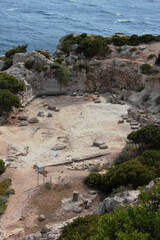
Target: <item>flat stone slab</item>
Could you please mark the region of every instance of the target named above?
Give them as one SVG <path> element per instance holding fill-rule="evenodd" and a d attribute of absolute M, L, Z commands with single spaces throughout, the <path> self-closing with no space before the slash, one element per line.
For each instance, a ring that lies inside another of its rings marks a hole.
<path fill-rule="evenodd" d="M 110 154 L 109 152 L 105 152 L 101 153 L 97 153 L 89 155 L 82 157 L 72 158 L 73 163 L 74 162 L 77 162 L 91 159 L 103 156 Z"/>

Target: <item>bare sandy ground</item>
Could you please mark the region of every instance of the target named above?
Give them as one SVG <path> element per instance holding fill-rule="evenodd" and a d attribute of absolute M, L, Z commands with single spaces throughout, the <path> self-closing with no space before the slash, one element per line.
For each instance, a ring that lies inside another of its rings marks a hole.
<path fill-rule="evenodd" d="M 8 206 L 6 212 L 0 219 L 0 229 L 10 232 L 16 228 L 23 227 L 26 233 L 39 230 L 42 226 L 37 221 L 37 215 L 45 212 L 45 202 L 43 198 L 43 204 L 37 200 L 31 201 L 38 198 L 37 192 L 42 188 L 37 187 L 37 173 L 33 166 L 36 162 L 38 166 L 45 166 L 60 162 L 69 160 L 74 157 L 80 157 L 91 154 L 105 151 L 92 146 L 93 141 L 98 138 L 104 141 L 108 146 L 109 155 L 92 160 L 87 161 L 87 163 L 106 162 L 111 162 L 124 146 L 127 136 L 130 131 L 130 126 L 126 123 L 122 124 L 118 124 L 121 115 L 127 113 L 128 105 L 115 105 L 107 103 L 105 96 L 101 97 L 101 103 L 97 104 L 90 100 L 85 101 L 83 97 L 78 97 L 60 96 L 58 97 L 48 97 L 44 99 L 38 98 L 25 108 L 25 110 L 18 115 L 27 115 L 29 119 L 36 116 L 38 112 L 44 112 L 45 117 L 38 117 L 39 123 L 34 124 L 24 127 L 19 126 L 20 121 L 14 119 L 12 124 L 0 127 L 1 134 L 0 137 L 0 158 L 5 160 L 7 156 L 12 155 L 18 152 L 19 157 L 12 163 L 17 169 L 8 168 L 6 172 L 0 176 L 0 181 L 7 177 L 11 177 L 13 182 L 13 187 L 15 190 L 15 194 L 9 198 Z M 45 182 L 52 180 L 53 184 L 64 185 L 70 182 L 70 186 L 67 190 L 57 190 L 57 199 L 59 199 L 59 203 L 53 210 L 60 209 L 62 199 L 66 196 L 72 195 L 73 190 L 81 191 L 84 195 L 88 188 L 81 183 L 84 176 L 88 175 L 88 171 L 69 171 L 67 166 L 45 168 L 48 172 Z M 50 215 L 47 209 L 48 220 L 45 221 L 45 224 L 58 222 L 74 216 L 74 214 L 66 215 L 62 213 L 53 218 L 54 210 Z M 51 157 L 51 150 L 55 144 L 60 144 L 64 142 L 67 146 L 64 150 L 57 151 L 57 157 Z M 43 107 L 44 103 L 58 107 L 60 112 L 49 111 L 47 107 Z M 94 209 L 100 200 L 100 196 L 98 198 L 90 211 Z M 52 112 L 53 116 L 51 119 L 47 117 L 48 112 Z M 22 156 L 25 151 L 26 147 L 28 148 L 28 155 Z M 44 184 L 42 175 L 40 179 L 40 184 Z M 23 214 L 24 220 L 18 221 Z M 60 199 L 58 195 L 64 191 Z M 45 190 L 40 190 L 43 196 Z M 54 198 L 53 203 L 58 201 Z"/>

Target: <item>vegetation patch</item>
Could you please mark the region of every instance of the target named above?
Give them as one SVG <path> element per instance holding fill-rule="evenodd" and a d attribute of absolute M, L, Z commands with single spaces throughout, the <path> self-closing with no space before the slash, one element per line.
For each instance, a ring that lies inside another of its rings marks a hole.
<path fill-rule="evenodd" d="M 7 112 L 7 113 L 11 111 L 12 111 L 12 109 L 13 107 L 18 108 L 21 106 L 19 98 L 16 96 L 10 91 L 5 89 L 6 90 L 0 90 L 0 110 L 3 111 Z"/>
<path fill-rule="evenodd" d="M 158 54 L 158 56 L 155 62 L 156 65 L 160 66 L 160 54 Z"/>
<path fill-rule="evenodd" d="M 83 62 L 79 62 L 75 64 L 74 63 L 73 70 L 75 71 L 79 70 L 80 72 L 82 69 L 86 69 L 86 72 L 89 72 L 91 69 L 90 63 L 87 61 L 81 61 Z"/>
<path fill-rule="evenodd" d="M 148 59 L 152 59 L 153 58 L 157 56 L 154 54 L 150 54 L 148 57 Z"/>
<path fill-rule="evenodd" d="M 0 175 L 5 172 L 6 166 L 5 167 L 5 163 L 1 158 L 0 161 Z"/>
<path fill-rule="evenodd" d="M 40 73 L 40 72 L 48 70 L 47 69 L 47 67 L 42 65 L 37 65 L 35 68 L 36 71 Z"/>
<path fill-rule="evenodd" d="M 35 50 L 45 56 L 47 59 L 51 59 L 50 58 L 51 53 L 49 51 L 45 50 Z"/>
<path fill-rule="evenodd" d="M 54 64 L 51 68 L 55 70 L 55 74 L 58 80 L 61 84 L 67 84 L 70 79 L 70 73 L 69 69 L 66 65 L 57 63 L 54 63 Z"/>
<path fill-rule="evenodd" d="M 142 96 L 142 102 L 144 102 L 144 103 L 149 101 L 150 99 L 150 94 L 146 94 Z"/>
<path fill-rule="evenodd" d="M 0 73 L 0 89 L 4 89 L 9 90 L 13 93 L 18 93 L 19 91 L 23 91 L 25 90 L 25 86 L 23 82 L 21 82 L 16 78 L 13 76 L 6 73 Z"/>
<path fill-rule="evenodd" d="M 26 60 L 24 64 L 25 68 L 26 68 L 30 70 L 31 69 L 33 69 L 35 62 L 31 60 L 27 60 L 27 62 Z"/>
<path fill-rule="evenodd" d="M 62 63 L 64 60 L 64 58 L 60 58 L 60 57 L 56 59 L 55 62 L 56 63 L 62 64 Z"/>
<path fill-rule="evenodd" d="M 4 71 L 11 67 L 13 63 L 13 56 L 17 53 L 25 53 L 27 50 L 28 45 L 27 44 L 25 45 L 19 45 L 16 47 L 14 47 L 9 50 L 5 52 L 5 64 L 2 69 L 1 71 Z"/>
<path fill-rule="evenodd" d="M 15 193 L 14 190 L 9 188 L 12 182 L 10 178 L 6 179 L 4 181 L 0 182 L 0 217 L 3 214 L 7 207 L 7 201 L 10 194 L 14 194 Z"/>
<path fill-rule="evenodd" d="M 160 96 L 159 96 L 155 99 L 155 103 L 158 105 L 160 105 Z"/>

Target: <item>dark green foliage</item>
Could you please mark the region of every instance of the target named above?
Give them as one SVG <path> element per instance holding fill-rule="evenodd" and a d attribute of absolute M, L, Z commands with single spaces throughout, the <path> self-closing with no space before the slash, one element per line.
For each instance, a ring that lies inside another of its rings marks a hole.
<path fill-rule="evenodd" d="M 160 126 L 153 125 L 149 125 L 144 127 L 139 130 L 131 132 L 128 136 L 127 138 L 130 140 L 131 140 L 136 144 L 140 144 L 141 146 L 141 147 L 153 149 L 160 149 Z"/>
<path fill-rule="evenodd" d="M 60 57 L 56 59 L 55 62 L 56 63 L 62 64 L 62 63 L 64 60 L 64 58 L 60 58 Z"/>
<path fill-rule="evenodd" d="M 115 46 L 122 46 L 127 44 L 128 43 L 127 39 L 128 41 L 127 37 L 121 37 L 117 35 L 115 35 L 112 37 L 112 41 Z"/>
<path fill-rule="evenodd" d="M 139 205 L 137 207 L 136 205 L 132 207 L 130 206 L 119 207 L 111 213 L 109 213 L 99 216 L 87 216 L 83 218 L 79 218 L 75 220 L 70 224 L 67 225 L 63 230 L 59 240 L 160 240 L 160 228 L 159 230 L 160 223 L 160 184 L 159 182 L 154 188 L 148 191 L 142 191 L 140 195 Z"/>
<path fill-rule="evenodd" d="M 80 70 L 85 69 L 86 69 L 86 72 L 89 72 L 91 68 L 91 67 L 88 61 L 82 61 L 84 62 L 80 62 L 76 63 L 73 67 L 73 70 L 77 71 L 76 70 L 82 71 Z"/>
<path fill-rule="evenodd" d="M 152 66 L 148 64 L 142 64 L 140 67 L 143 74 L 148 75 L 152 74 L 151 73 L 151 70 Z"/>
<path fill-rule="evenodd" d="M 42 65 L 37 65 L 35 68 L 36 71 L 40 73 L 40 72 L 48 70 L 46 69 L 48 68 Z"/>
<path fill-rule="evenodd" d="M 4 181 L 0 182 L 0 216 L 2 215 L 7 207 L 7 199 L 10 194 L 7 193 L 11 190 L 9 190 L 9 186 L 10 186 L 12 181 L 11 180 L 10 178 L 6 179 Z M 13 190 L 10 191 L 13 193 Z"/>
<path fill-rule="evenodd" d="M 97 173 L 92 173 L 94 172 L 90 173 L 84 180 L 84 183 L 91 187 L 95 187 L 95 188 L 100 186 L 101 182 L 101 174 Z"/>
<path fill-rule="evenodd" d="M 160 66 L 160 54 L 158 54 L 158 56 L 155 62 L 156 65 Z"/>
<path fill-rule="evenodd" d="M 19 81 L 18 79 L 11 75 L 9 75 L 6 73 L 0 73 L 0 89 L 7 89 L 14 93 L 18 93 L 19 91 L 23 91 L 25 90 L 25 86 L 24 83 Z"/>
<path fill-rule="evenodd" d="M 45 186 L 46 190 L 47 188 L 48 190 L 52 188 L 52 186 L 51 182 L 46 182 L 44 186 Z"/>
<path fill-rule="evenodd" d="M 0 160 L 0 174 L 4 173 L 5 169 L 6 169 L 5 164 L 5 163 L 1 158 Z"/>
<path fill-rule="evenodd" d="M 142 102 L 146 102 L 150 100 L 150 94 L 146 94 L 142 96 Z"/>
<path fill-rule="evenodd" d="M 149 43 L 156 40 L 156 37 L 150 34 L 144 34 L 146 35 L 139 36 L 138 39 L 139 43 Z"/>
<path fill-rule="evenodd" d="M 133 144 L 126 144 L 126 145 L 123 149 L 121 153 L 119 155 L 115 160 L 114 163 L 115 161 L 115 165 L 118 165 L 124 162 L 132 159 L 136 157 L 138 154 L 136 146 Z"/>
<path fill-rule="evenodd" d="M 28 45 L 26 44 L 24 45 L 19 45 L 16 47 L 14 47 L 9 50 L 5 52 L 5 57 L 8 58 L 12 57 L 17 53 L 25 53 L 27 50 Z"/>
<path fill-rule="evenodd" d="M 160 96 L 158 96 L 155 100 L 155 101 L 157 105 L 160 105 Z"/>
<path fill-rule="evenodd" d="M 3 111 L 8 112 L 12 111 L 12 107 L 15 106 L 13 107 L 19 108 L 21 106 L 19 98 L 13 94 L 13 93 L 8 90 L 0 90 L 0 110 Z"/>
<path fill-rule="evenodd" d="M 2 67 L 1 71 L 4 71 L 11 67 L 13 63 L 13 57 L 10 57 L 5 59 L 5 65 Z"/>
<path fill-rule="evenodd" d="M 55 74 L 58 79 L 58 81 L 62 84 L 67 84 L 70 79 L 70 73 L 69 69 L 66 65 L 57 63 L 55 63 L 51 68 L 55 70 Z"/>
<path fill-rule="evenodd" d="M 90 215 L 91 216 L 80 217 L 76 219 L 71 223 L 67 225 L 68 226 L 64 228 L 60 237 L 59 240 L 80 240 L 85 239 L 83 240 L 91 239 L 92 235 L 93 237 L 96 231 L 95 226 L 96 228 L 96 224 L 99 218 L 98 216 Z"/>
<path fill-rule="evenodd" d="M 148 57 L 148 59 L 152 59 L 153 58 L 157 56 L 154 54 L 150 54 Z"/>
<path fill-rule="evenodd" d="M 47 59 L 51 59 L 50 58 L 51 53 L 49 51 L 43 50 L 35 50 L 45 56 Z"/>
<path fill-rule="evenodd" d="M 151 180 L 154 179 L 155 175 L 154 171 L 150 171 L 146 166 L 136 159 L 132 160 L 130 160 L 119 165 L 115 167 L 109 171 L 105 174 L 101 175 L 99 173 L 97 181 L 97 174 L 93 173 L 89 174 L 89 176 L 85 178 L 84 182 L 88 185 L 92 187 L 97 187 L 104 192 L 109 193 L 114 189 L 119 187 L 120 186 L 126 186 L 131 185 L 134 189 L 138 187 L 138 186 L 142 186 L 146 184 Z"/>
<path fill-rule="evenodd" d="M 27 60 L 27 62 L 26 60 L 24 64 L 27 69 L 32 69 L 34 67 L 34 63 L 36 62 L 29 60 Z"/>

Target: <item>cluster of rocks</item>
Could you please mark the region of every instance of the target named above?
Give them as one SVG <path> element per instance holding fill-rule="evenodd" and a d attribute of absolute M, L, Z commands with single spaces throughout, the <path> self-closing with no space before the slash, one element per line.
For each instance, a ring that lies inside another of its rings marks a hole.
<path fill-rule="evenodd" d="M 89 198 L 85 198 L 83 195 L 78 192 L 74 191 L 73 194 L 73 195 L 72 199 L 63 199 L 62 202 L 63 209 L 68 212 L 73 211 L 75 213 L 81 213 L 85 207 L 85 209 L 89 209 L 92 205 L 93 202 L 97 196 L 96 192 L 94 191 L 87 192 L 89 193 L 87 194 L 91 196 Z"/>
<path fill-rule="evenodd" d="M 110 212 L 114 210 L 116 206 L 124 206 L 126 204 L 130 204 L 128 205 L 135 206 L 133 205 L 138 204 L 138 197 L 140 193 L 140 191 L 138 190 L 130 190 L 132 191 L 128 191 L 120 192 L 116 194 L 112 197 L 110 196 L 104 199 L 105 200 L 101 203 L 99 205 L 96 211 L 95 210 L 95 214 L 104 214 L 108 212 Z M 146 191 L 152 189 L 156 182 L 152 181 L 145 187 Z"/>
<path fill-rule="evenodd" d="M 93 142 L 92 146 L 97 147 L 100 149 L 108 149 L 108 148 L 107 144 L 103 141 L 98 139 L 95 139 Z"/>
<path fill-rule="evenodd" d="M 114 94 L 110 94 L 112 95 L 108 97 L 107 102 L 110 103 L 115 104 L 119 104 L 124 105 L 125 103 L 123 100 L 123 99 L 122 95 Z"/>

